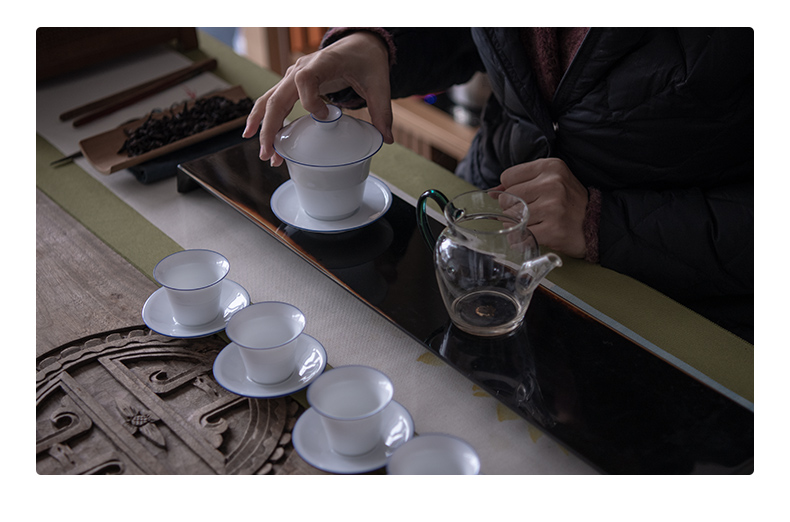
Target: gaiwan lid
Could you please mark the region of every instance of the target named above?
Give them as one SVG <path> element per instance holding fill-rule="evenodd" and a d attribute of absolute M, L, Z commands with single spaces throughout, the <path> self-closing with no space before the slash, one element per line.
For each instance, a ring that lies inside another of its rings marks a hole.
<path fill-rule="evenodd" d="M 328 105 L 329 115 L 325 120 L 318 120 L 314 115 L 304 116 L 284 127 L 276 134 L 274 142 L 275 151 L 285 160 L 304 165 L 325 167 L 346 165 L 360 162 L 375 154 L 382 146 L 383 138 L 380 132 L 371 124 L 343 114 L 338 106 Z"/>

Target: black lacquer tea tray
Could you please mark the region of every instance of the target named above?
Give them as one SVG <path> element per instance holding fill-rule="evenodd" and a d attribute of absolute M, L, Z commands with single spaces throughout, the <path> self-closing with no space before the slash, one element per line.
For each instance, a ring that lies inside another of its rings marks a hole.
<path fill-rule="evenodd" d="M 754 411 L 676 367 L 558 295 L 541 286 L 535 293 L 523 325 L 507 337 L 485 339 L 467 335 L 451 325 L 439 294 L 431 255 L 417 229 L 414 206 L 395 195 L 386 215 L 364 228 L 332 235 L 309 233 L 281 222 L 268 206 L 275 190 L 290 178 L 284 165 L 275 169 L 258 159 L 258 142 L 253 140 L 178 166 L 180 191 L 199 185 L 238 210 L 283 244 L 423 344 L 428 349 L 487 392 L 601 472 L 616 474 L 689 474 L 749 473 L 753 472 Z M 431 225 L 438 233 L 443 226 L 434 221 Z"/>

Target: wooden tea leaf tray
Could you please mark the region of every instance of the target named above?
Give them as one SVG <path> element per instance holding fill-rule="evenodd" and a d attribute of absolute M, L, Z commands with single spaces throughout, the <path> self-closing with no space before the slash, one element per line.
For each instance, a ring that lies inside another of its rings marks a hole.
<path fill-rule="evenodd" d="M 235 119 L 137 156 L 130 157 L 124 152 L 119 152 L 123 146 L 127 136 L 126 132 L 137 129 L 149 118 L 146 116 L 137 120 L 120 126 L 114 129 L 80 141 L 79 146 L 85 158 L 100 172 L 104 174 L 110 174 L 131 167 L 216 136 L 237 127 L 241 127 L 246 122 L 246 116 Z M 233 102 L 237 102 L 248 97 L 241 86 L 235 86 L 226 90 L 214 93 L 207 97 L 224 97 Z M 172 113 L 169 109 L 158 113 L 153 113 L 152 118 L 161 118 Z M 187 107 L 193 106 L 194 102 L 190 102 Z"/>

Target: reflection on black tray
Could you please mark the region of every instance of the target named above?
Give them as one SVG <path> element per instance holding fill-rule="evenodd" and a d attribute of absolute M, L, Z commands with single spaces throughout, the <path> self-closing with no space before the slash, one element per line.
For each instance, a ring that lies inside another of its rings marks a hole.
<path fill-rule="evenodd" d="M 604 472 L 638 474 L 717 473 L 751 472 L 753 464 L 753 413 L 716 392 L 592 319 L 576 312 L 560 299 L 542 291 L 532 301 L 524 325 L 508 337 L 492 340 L 473 337 L 450 325 L 439 330 L 428 341 L 429 349 L 514 411 Z"/>
<path fill-rule="evenodd" d="M 388 284 L 376 265 L 376 261 L 392 245 L 394 234 L 392 227 L 387 220 L 381 219 L 364 228 L 335 235 L 319 234 L 302 231 L 286 225 L 283 230 L 286 235 L 308 252 L 322 265 L 351 288 L 366 301 L 375 306 L 380 305 L 386 297 Z"/>
<path fill-rule="evenodd" d="M 298 230 L 279 221 L 268 206 L 272 192 L 289 177 L 285 167 L 273 168 L 258 159 L 257 139 L 180 166 L 186 175 L 254 221 L 289 248 L 353 293 L 416 339 L 466 377 L 600 471 L 610 473 L 722 473 L 753 471 L 753 411 L 733 402 L 542 287 L 536 291 L 522 327 L 505 338 L 489 339 L 470 336 L 451 325 L 440 296 L 430 254 L 416 227 L 414 207 L 395 196 L 388 214 L 368 227 L 341 234 L 316 234 Z M 443 228 L 434 222 L 437 234 Z"/>

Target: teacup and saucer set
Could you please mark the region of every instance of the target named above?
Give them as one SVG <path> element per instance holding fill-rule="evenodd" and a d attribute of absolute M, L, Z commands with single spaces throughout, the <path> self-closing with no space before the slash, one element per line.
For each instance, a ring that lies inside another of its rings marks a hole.
<path fill-rule="evenodd" d="M 218 384 L 235 394 L 254 398 L 271 398 L 289 395 L 305 388 L 322 374 L 326 366 L 327 354 L 321 343 L 304 332 L 305 315 L 293 305 L 281 302 L 270 301 L 252 304 L 232 316 L 226 328 L 226 334 L 231 341 L 218 355 L 213 366 L 214 377 Z"/>
<path fill-rule="evenodd" d="M 154 279 L 162 286 L 149 297 L 142 308 L 142 316 L 145 323 L 151 330 L 159 334 L 176 338 L 193 338 L 206 336 L 222 331 L 233 314 L 250 304 L 250 294 L 239 284 L 227 278 L 230 268 L 228 260 L 222 255 L 214 251 L 202 249 L 192 249 L 174 253 L 161 260 L 154 269 Z"/>
<path fill-rule="evenodd" d="M 399 447 L 390 458 L 387 465 L 387 474 L 394 475 L 476 475 L 480 474 L 481 466 L 480 458 L 472 446 L 464 440 L 452 435 L 441 433 L 427 433 L 416 437 Z"/>
<path fill-rule="evenodd" d="M 328 370 L 316 379 L 307 389 L 307 400 L 310 406 L 298 419 L 292 433 L 294 448 L 303 460 L 315 467 L 324 471 L 341 474 L 363 473 L 383 468 L 395 450 L 414 437 L 414 424 L 411 416 L 404 406 L 393 400 L 393 384 L 385 374 L 369 366 L 349 365 Z"/>
<path fill-rule="evenodd" d="M 280 221 L 295 228 L 313 233 L 336 234 L 358 229 L 377 221 L 388 211 L 392 203 L 392 194 L 388 186 L 380 179 L 369 174 L 372 157 L 382 148 L 383 137 L 371 124 L 343 114 L 338 107 L 329 105 L 327 119 L 319 119 L 312 115 L 302 117 L 280 130 L 275 137 L 274 146 L 277 153 L 285 160 L 291 179 L 282 184 L 272 195 L 270 207 Z"/>
<path fill-rule="evenodd" d="M 307 389 L 306 397 L 310 407 L 297 420 L 292 433 L 293 445 L 299 456 L 309 464 L 324 471 L 341 474 L 365 473 L 386 467 L 387 475 L 480 475 L 481 464 L 479 456 L 469 443 L 453 435 L 437 433 L 416 436 L 411 415 L 401 404 L 393 400 L 393 383 L 383 372 L 367 366 L 349 365 L 328 370 L 316 379 Z"/>

